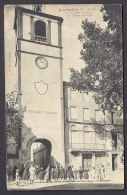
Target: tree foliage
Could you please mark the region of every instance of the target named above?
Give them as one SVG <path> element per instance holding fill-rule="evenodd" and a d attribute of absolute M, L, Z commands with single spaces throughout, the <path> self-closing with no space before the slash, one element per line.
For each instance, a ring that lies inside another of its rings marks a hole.
<path fill-rule="evenodd" d="M 116 110 L 122 108 L 123 104 L 123 71 L 122 40 L 122 36 L 121 29 L 122 25 L 121 20 L 121 5 L 103 5 L 101 9 L 103 13 L 103 18 L 104 22 L 107 22 L 107 28 L 103 29 L 95 22 L 90 22 L 86 19 L 83 21 L 81 26 L 84 32 L 79 34 L 78 38 L 82 44 L 81 57 L 85 62 L 86 66 L 79 71 L 72 68 L 70 69 L 71 73 L 70 77 L 71 85 L 74 89 L 87 91 L 90 90 L 97 90 L 97 94 L 94 96 L 96 103 L 100 105 L 100 107 L 103 111 L 107 110 L 110 112 L 115 109 Z"/>
<path fill-rule="evenodd" d="M 6 142 L 7 148 L 12 147 L 16 147 L 20 145 L 21 137 L 22 121 L 23 121 L 24 113 L 24 109 L 22 108 L 21 107 L 19 111 L 18 105 L 18 101 L 17 103 L 14 92 L 11 92 L 6 94 L 5 111 L 5 118 L 6 138 Z"/>
<path fill-rule="evenodd" d="M 33 6 L 34 10 L 40 12 L 44 12 L 42 11 L 45 6 L 42 4 L 33 4 Z"/>

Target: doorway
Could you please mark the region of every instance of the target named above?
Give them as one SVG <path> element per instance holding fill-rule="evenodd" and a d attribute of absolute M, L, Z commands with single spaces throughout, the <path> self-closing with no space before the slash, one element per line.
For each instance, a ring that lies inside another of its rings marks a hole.
<path fill-rule="evenodd" d="M 87 169 L 91 170 L 92 168 L 92 154 L 83 154 L 83 168 L 84 170 Z"/>
<path fill-rule="evenodd" d="M 112 171 L 116 171 L 117 169 L 117 154 L 112 154 Z"/>

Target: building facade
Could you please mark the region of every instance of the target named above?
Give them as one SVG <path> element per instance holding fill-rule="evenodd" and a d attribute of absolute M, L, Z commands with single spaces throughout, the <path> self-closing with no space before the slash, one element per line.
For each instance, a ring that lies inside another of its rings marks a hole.
<path fill-rule="evenodd" d="M 92 91 L 86 92 L 80 92 L 71 88 L 68 83 L 64 82 L 64 111 L 65 141 L 65 160 L 66 164 L 71 163 L 76 167 L 88 168 L 90 170 L 94 167 L 104 165 L 107 171 L 115 171 L 123 169 L 123 150 L 124 146 L 123 131 L 123 123 L 122 116 L 118 117 L 116 113 L 104 113 L 100 110 L 98 105 L 96 104 L 93 95 L 97 93 Z"/>

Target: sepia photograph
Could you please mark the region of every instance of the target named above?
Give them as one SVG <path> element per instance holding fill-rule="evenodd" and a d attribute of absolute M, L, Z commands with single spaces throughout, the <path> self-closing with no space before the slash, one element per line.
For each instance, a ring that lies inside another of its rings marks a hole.
<path fill-rule="evenodd" d="M 122 4 L 26 4 L 4 5 L 4 35 L 5 79 L 5 124 L 6 146 L 6 180 L 7 190 L 12 191 L 35 190 L 95 190 L 124 189 L 124 134 L 123 111 L 123 49 L 122 26 Z"/>

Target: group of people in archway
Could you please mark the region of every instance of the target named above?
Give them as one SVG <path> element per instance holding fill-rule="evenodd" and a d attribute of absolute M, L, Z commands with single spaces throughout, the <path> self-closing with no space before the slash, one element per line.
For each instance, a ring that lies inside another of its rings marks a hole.
<path fill-rule="evenodd" d="M 85 181 L 103 181 L 105 177 L 105 169 L 103 165 L 94 167 L 93 166 L 92 170 L 87 169 L 87 168 L 83 170 L 81 166 L 80 165 L 79 169 L 74 168 L 73 165 L 69 164 L 66 169 L 61 165 L 57 164 L 54 166 L 52 166 L 48 165 L 47 168 L 42 167 L 38 165 L 35 165 L 35 166 L 29 163 L 24 165 L 19 163 L 17 166 L 15 164 L 13 171 L 13 177 L 16 182 L 17 186 L 20 182 L 20 180 L 23 180 L 25 184 L 30 183 L 32 183 L 37 180 L 38 180 L 41 182 L 47 182 L 45 183 L 52 182 L 66 182 Z"/>

